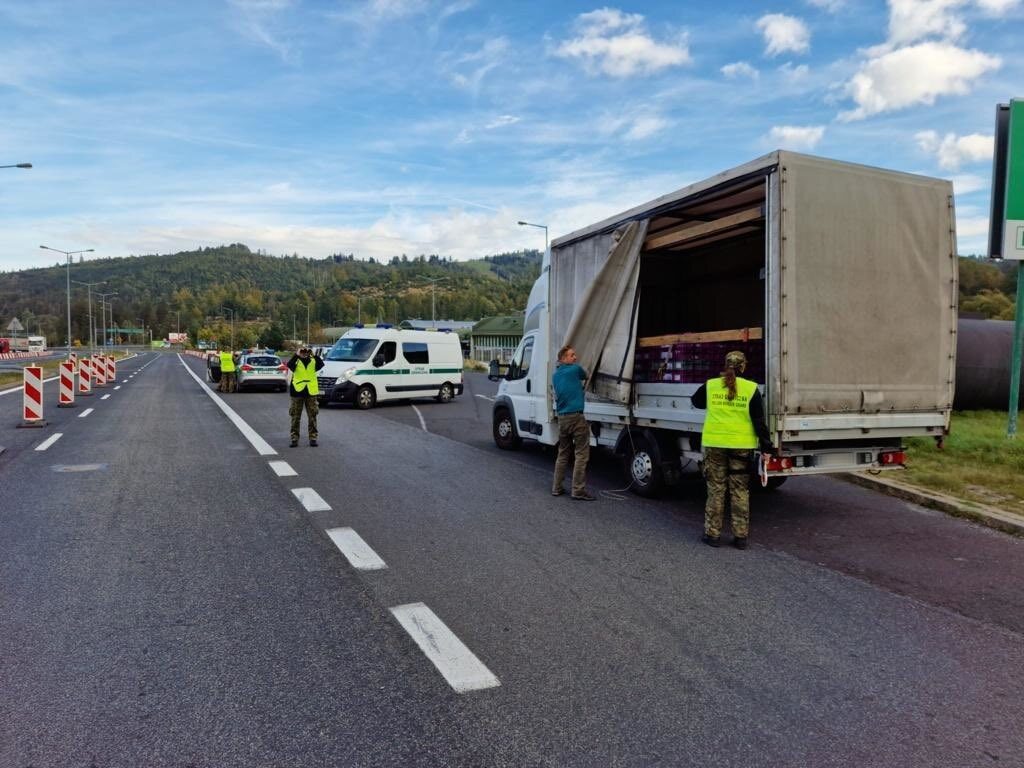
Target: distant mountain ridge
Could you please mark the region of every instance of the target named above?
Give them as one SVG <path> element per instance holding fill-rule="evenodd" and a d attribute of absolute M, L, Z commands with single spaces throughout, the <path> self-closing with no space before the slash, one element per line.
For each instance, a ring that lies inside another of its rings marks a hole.
<path fill-rule="evenodd" d="M 146 325 L 157 339 L 179 329 L 196 335 L 221 333 L 233 314 L 237 332 L 257 335 L 272 324 L 288 336 L 306 328 L 308 306 L 310 329 L 337 324 L 432 316 L 440 318 L 467 320 L 521 311 L 540 268 L 542 254 L 538 251 L 503 253 L 461 263 L 435 255 L 397 256 L 386 264 L 338 253 L 324 259 L 264 255 L 238 243 L 165 255 L 150 255 L 71 262 L 71 280 L 83 283 L 99 283 L 92 288 L 93 315 L 101 328 L 98 293 L 112 293 L 113 323 L 120 327 Z M 15 315 L 32 334 L 41 331 L 52 345 L 63 345 L 66 320 L 66 265 L 60 265 L 0 274 L 0 327 L 5 327 Z M 72 339 L 88 339 L 89 294 L 85 285 L 72 284 Z"/>

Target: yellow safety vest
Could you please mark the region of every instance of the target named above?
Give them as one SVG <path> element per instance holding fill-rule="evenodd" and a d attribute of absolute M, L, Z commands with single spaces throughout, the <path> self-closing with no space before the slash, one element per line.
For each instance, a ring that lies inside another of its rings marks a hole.
<path fill-rule="evenodd" d="M 310 359 L 309 363 L 303 363 L 301 359 L 296 362 L 296 366 L 292 378 L 292 385 L 296 391 L 301 392 L 308 387 L 308 395 L 315 396 L 319 395 L 318 381 L 316 375 L 316 360 Z"/>
<path fill-rule="evenodd" d="M 702 444 L 707 447 L 750 449 L 758 447 L 758 439 L 749 412 L 749 404 L 757 389 L 756 383 L 740 377 L 736 379 L 736 397 L 732 400 L 727 399 L 729 393 L 722 376 L 706 381 L 707 411 L 702 434 Z"/>
<path fill-rule="evenodd" d="M 231 352 L 219 352 L 220 361 L 220 365 L 222 373 L 229 373 L 235 371 L 235 366 Z"/>

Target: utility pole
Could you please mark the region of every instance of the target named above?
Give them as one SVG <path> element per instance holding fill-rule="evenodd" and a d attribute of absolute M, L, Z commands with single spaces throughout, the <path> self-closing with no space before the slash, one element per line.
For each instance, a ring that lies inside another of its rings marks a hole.
<path fill-rule="evenodd" d="M 74 283 L 87 286 L 88 302 L 88 312 L 90 339 L 90 355 L 95 354 L 95 324 L 91 306 L 91 287 L 107 283 L 105 281 L 91 282 L 75 281 L 71 281 Z"/>
<path fill-rule="evenodd" d="M 435 291 L 437 282 L 448 281 L 447 277 L 430 278 L 424 277 L 422 279 L 430 282 L 432 293 L 432 326 L 436 327 L 436 298 Z"/>

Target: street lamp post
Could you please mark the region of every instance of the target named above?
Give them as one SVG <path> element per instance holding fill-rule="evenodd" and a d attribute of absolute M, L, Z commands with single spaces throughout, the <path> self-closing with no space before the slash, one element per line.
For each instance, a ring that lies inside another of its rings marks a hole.
<path fill-rule="evenodd" d="M 548 229 L 547 225 L 539 224 L 532 223 L 524 221 L 518 221 L 517 224 L 521 226 L 527 226 L 539 228 L 543 229 L 545 233 L 545 254 L 548 249 Z"/>
<path fill-rule="evenodd" d="M 71 259 L 72 255 L 83 254 L 89 252 L 94 252 L 94 249 L 88 249 L 73 251 L 66 251 L 59 249 L 49 247 L 44 245 L 40 245 L 41 249 L 62 253 L 66 256 L 67 260 L 67 355 L 70 360 L 71 348 L 71 310 L 70 275 Z"/>
<path fill-rule="evenodd" d="M 448 281 L 447 277 L 430 278 L 422 277 L 422 279 L 430 282 L 432 291 L 432 325 L 436 327 L 436 300 L 435 291 L 437 282 Z"/>
<path fill-rule="evenodd" d="M 29 169 L 33 167 L 31 163 L 17 163 L 19 164 L 7 165 L 0 165 L 0 168 L 16 168 Z"/>
<path fill-rule="evenodd" d="M 234 342 L 234 320 L 235 312 L 233 309 L 222 306 L 221 305 L 221 309 L 225 311 L 231 312 L 231 341 L 230 343 L 231 351 L 234 351 L 235 347 Z"/>
<path fill-rule="evenodd" d="M 91 307 L 91 287 L 106 283 L 106 281 L 91 282 L 75 281 L 71 281 L 74 283 L 87 286 L 89 327 L 90 337 L 90 355 L 95 354 L 94 344 L 95 336 L 95 324 Z"/>
<path fill-rule="evenodd" d="M 304 304 L 306 311 L 307 316 L 306 329 L 305 344 L 308 345 L 311 343 L 310 336 L 310 304 Z"/>
<path fill-rule="evenodd" d="M 106 308 L 112 304 L 105 299 L 119 294 L 116 292 L 102 293 L 97 293 L 100 298 L 101 315 L 103 330 L 103 345 L 105 349 L 107 346 L 107 324 L 106 320 L 107 316 Z M 111 308 L 111 322 L 112 320 L 112 306 Z"/>

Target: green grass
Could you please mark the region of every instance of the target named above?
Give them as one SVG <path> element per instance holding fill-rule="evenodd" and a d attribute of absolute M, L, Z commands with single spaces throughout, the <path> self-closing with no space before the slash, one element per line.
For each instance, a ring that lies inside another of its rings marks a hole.
<path fill-rule="evenodd" d="M 962 411 L 953 413 L 950 434 L 946 439 L 942 450 L 938 450 L 932 438 L 915 438 L 907 440 L 908 452 L 908 471 L 886 476 L 908 484 L 943 493 L 967 500 L 991 505 L 1005 510 L 1024 514 L 1024 432 L 1014 440 L 1006 439 L 1007 412 L 985 411 Z"/>
<path fill-rule="evenodd" d="M 0 372 L 0 390 L 22 385 L 23 381 L 23 373 L 19 371 L 13 371 L 5 370 Z M 63 358 L 44 362 L 42 365 L 44 379 L 58 375 L 59 369 L 59 363 L 63 361 Z M 19 365 L 21 368 L 36 361 L 29 360 L 11 360 L 3 362 Z M 124 352 L 114 352 L 113 356 L 117 361 L 126 356 Z"/>

